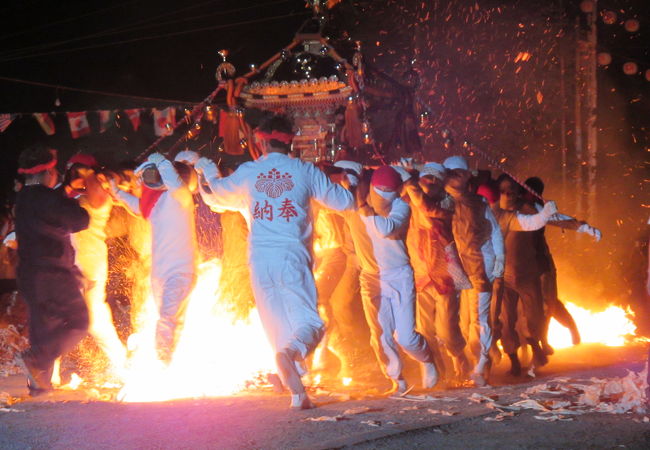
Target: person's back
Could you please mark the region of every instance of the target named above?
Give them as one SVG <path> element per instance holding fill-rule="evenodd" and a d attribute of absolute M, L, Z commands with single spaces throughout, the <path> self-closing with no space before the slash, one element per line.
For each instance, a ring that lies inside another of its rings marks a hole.
<path fill-rule="evenodd" d="M 322 172 L 313 165 L 280 153 L 270 153 L 253 162 L 244 163 L 230 176 L 223 180 L 225 189 L 236 193 L 228 196 L 224 200 L 228 207 L 240 210 L 246 219 L 250 229 L 250 237 L 251 251 L 283 250 L 289 247 L 293 251 L 299 248 L 306 256 L 309 252 L 310 242 L 313 231 L 310 200 L 314 199 L 334 209 L 345 209 L 352 200 L 341 194 L 343 189 L 330 183 Z"/>
<path fill-rule="evenodd" d="M 72 199 L 66 198 L 61 190 L 55 190 L 39 184 L 25 186 L 18 194 L 16 201 L 16 231 L 18 242 L 19 270 L 35 266 L 42 267 L 56 267 L 71 270 L 75 267 L 75 255 L 70 238 L 70 234 L 86 229 L 89 223 L 89 214 Z"/>
<path fill-rule="evenodd" d="M 199 159 L 195 167 L 204 177 L 210 190 L 201 190 L 204 201 L 213 208 L 241 211 L 249 226 L 249 263 L 254 294 L 263 327 L 275 352 L 279 373 L 284 385 L 292 392 L 292 407 L 305 409 L 312 406 L 306 394 L 295 365 L 313 351 L 323 335 L 324 327 L 317 310 L 317 295 L 312 271 L 311 244 L 313 228 L 311 205 L 312 198 L 327 208 L 343 210 L 353 207 L 353 196 L 344 188 L 333 183 L 313 165 L 287 156 L 293 136 L 292 125 L 285 117 L 273 116 L 265 121 L 254 133 L 264 156 L 255 161 L 243 164 L 230 176 L 222 179 L 215 164 L 206 158 Z"/>
<path fill-rule="evenodd" d="M 73 348 L 86 335 L 88 324 L 88 311 L 81 294 L 74 254 L 69 234 L 85 229 L 89 222 L 88 213 L 73 199 L 65 197 L 64 189 L 52 190 L 58 179 L 55 154 L 42 147 L 33 147 L 24 151 L 19 158 L 19 172 L 25 174 L 26 185 L 18 194 L 16 202 L 16 231 L 18 243 L 19 263 L 17 275 L 18 288 L 29 307 L 29 323 L 30 349 L 18 356 L 17 360 L 22 366 L 28 378 L 28 386 L 32 395 L 51 388 L 50 380 L 55 359 Z"/>
<path fill-rule="evenodd" d="M 366 216 L 356 213 L 349 213 L 348 222 L 362 270 L 367 273 L 384 273 L 410 265 L 409 257 L 406 246 L 406 237 L 410 215 L 410 208 L 408 204 L 397 197 L 391 204 L 391 209 L 387 218 L 375 215 Z M 388 220 L 392 220 L 395 227 L 387 233 L 384 224 Z"/>

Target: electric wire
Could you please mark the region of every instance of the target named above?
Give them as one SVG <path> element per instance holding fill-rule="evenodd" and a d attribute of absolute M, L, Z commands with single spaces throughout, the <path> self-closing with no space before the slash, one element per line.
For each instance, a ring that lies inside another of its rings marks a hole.
<path fill-rule="evenodd" d="M 56 50 L 56 51 L 40 53 L 18 57 L 0 59 L 0 62 L 8 62 L 12 61 L 52 55 L 92 49 L 112 46 L 135 42 L 166 38 L 176 36 L 228 28 L 243 25 L 248 25 L 281 19 L 299 16 L 304 16 L 309 13 L 300 12 L 298 13 L 292 13 L 264 18 L 219 25 L 204 27 L 152 36 L 148 36 L 107 43 L 91 45 L 77 48 Z"/>

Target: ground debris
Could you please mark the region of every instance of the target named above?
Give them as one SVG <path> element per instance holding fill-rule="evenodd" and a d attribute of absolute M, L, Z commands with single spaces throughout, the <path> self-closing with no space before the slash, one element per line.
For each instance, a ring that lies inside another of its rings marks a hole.
<path fill-rule="evenodd" d="M 303 419 L 303 421 L 314 422 L 335 422 L 345 420 L 350 420 L 343 415 L 337 415 L 335 416 L 328 416 L 310 417 Z"/>
<path fill-rule="evenodd" d="M 359 407 L 351 408 L 346 410 L 343 412 L 343 416 L 352 415 L 363 414 L 371 411 L 371 408 L 365 406 L 361 406 Z"/>
<path fill-rule="evenodd" d="M 516 414 L 512 411 L 508 412 L 501 412 L 496 415 L 497 416 L 492 416 L 484 418 L 484 421 L 493 422 L 499 422 L 503 421 L 506 417 L 512 417 Z"/>
<path fill-rule="evenodd" d="M 25 350 L 28 346 L 28 339 L 20 334 L 14 325 L 8 325 L 8 326 L 0 329 L 0 377 L 5 377 L 20 373 L 21 369 L 15 364 L 14 360 L 17 353 Z"/>
<path fill-rule="evenodd" d="M 438 410 L 429 408 L 427 411 L 432 414 L 439 414 L 445 416 L 452 416 L 460 414 L 456 411 Z"/>
<path fill-rule="evenodd" d="M 389 397 L 390 399 L 417 402 L 426 402 L 437 401 L 450 402 L 459 401 L 459 398 L 449 397 L 436 397 L 428 395 L 415 395 L 404 394 L 400 395 L 393 395 Z"/>
<path fill-rule="evenodd" d="M 631 412 L 642 414 L 646 412 L 647 365 L 642 372 L 629 371 L 625 377 L 601 378 L 592 377 L 588 380 L 572 380 L 568 378 L 557 378 L 545 383 L 529 387 L 522 396 L 527 399 L 507 405 L 502 405 L 495 402 L 488 403 L 488 407 L 504 410 L 512 410 L 531 409 L 551 413 L 560 417 L 564 415 L 577 415 L 593 412 L 620 414 Z M 564 418 L 554 419 L 543 416 L 545 421 L 565 420 Z M 556 399 L 543 398 L 550 396 Z M 561 395 L 561 399 L 556 398 Z"/>
<path fill-rule="evenodd" d="M 476 393 L 472 393 L 468 398 L 471 402 L 480 403 L 492 403 L 498 400 L 498 396 L 495 395 L 491 396 L 487 396 L 480 394 Z"/>
<path fill-rule="evenodd" d="M 534 418 L 538 420 L 550 422 L 561 421 L 571 421 L 575 419 L 561 415 L 552 414 L 554 415 L 539 416 L 535 414 Z"/>
<path fill-rule="evenodd" d="M 381 421 L 373 420 L 367 420 L 365 421 L 361 421 L 361 423 L 366 425 L 376 427 L 380 427 L 381 425 Z"/>
<path fill-rule="evenodd" d="M 536 400 L 531 399 L 527 399 L 513 403 L 509 405 L 504 405 L 496 403 L 491 403 L 489 406 L 497 409 L 513 411 L 519 411 L 525 409 L 530 409 L 542 411 L 548 411 L 550 410 Z"/>

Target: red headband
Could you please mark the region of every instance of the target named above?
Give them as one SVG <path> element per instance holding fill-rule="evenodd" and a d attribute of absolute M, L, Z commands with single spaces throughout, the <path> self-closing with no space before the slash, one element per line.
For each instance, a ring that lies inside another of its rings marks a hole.
<path fill-rule="evenodd" d="M 255 133 L 260 139 L 269 140 L 273 139 L 288 145 L 292 142 L 293 138 L 293 134 L 285 133 L 280 131 L 274 130 L 270 133 L 262 132 L 264 131 L 257 130 Z"/>
<path fill-rule="evenodd" d="M 47 170 L 51 169 L 56 166 L 57 162 L 57 158 L 53 158 L 49 163 L 40 164 L 30 168 L 19 168 L 17 173 L 31 175 Z"/>

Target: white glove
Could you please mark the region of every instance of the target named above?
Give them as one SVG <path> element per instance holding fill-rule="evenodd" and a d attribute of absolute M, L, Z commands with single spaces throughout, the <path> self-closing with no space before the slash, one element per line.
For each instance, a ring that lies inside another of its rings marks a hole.
<path fill-rule="evenodd" d="M 356 176 L 349 173 L 346 174 L 346 175 L 349 182 L 350 186 L 357 186 L 359 182 L 359 180 Z"/>
<path fill-rule="evenodd" d="M 555 202 L 553 201 L 549 201 L 547 202 L 546 202 L 542 210 L 545 216 L 549 218 L 558 212 L 557 206 Z"/>
<path fill-rule="evenodd" d="M 189 150 L 185 150 L 180 152 L 176 155 L 176 156 L 174 160 L 175 161 L 183 162 L 191 165 L 195 165 L 199 159 L 200 158 L 198 154 L 194 151 Z"/>
<path fill-rule="evenodd" d="M 155 152 L 155 153 L 150 154 L 147 160 L 147 161 L 156 165 L 157 166 L 161 163 L 166 160 L 165 156 L 159 153 Z"/>
<path fill-rule="evenodd" d="M 404 182 L 411 178 L 411 174 L 403 167 L 398 165 L 392 165 L 393 169 L 398 172 L 402 181 L 403 182 Z"/>
<path fill-rule="evenodd" d="M 7 234 L 3 242 L 3 245 L 7 246 L 9 248 L 16 250 L 18 245 L 17 244 L 16 232 L 12 232 Z"/>
<path fill-rule="evenodd" d="M 596 242 L 599 242 L 602 237 L 602 234 L 600 230 L 589 225 L 585 223 L 585 224 L 581 225 L 577 230 L 577 232 L 582 233 L 588 234 L 594 238 Z"/>
<path fill-rule="evenodd" d="M 206 179 L 210 177 L 215 177 L 220 178 L 220 175 L 216 165 L 213 161 L 205 157 L 201 157 L 195 164 L 195 168 L 198 172 L 202 172 Z"/>
<path fill-rule="evenodd" d="M 504 262 L 504 257 L 502 256 L 500 257 L 496 257 L 494 264 L 492 276 L 495 278 L 499 278 L 503 276 L 505 267 Z"/>

